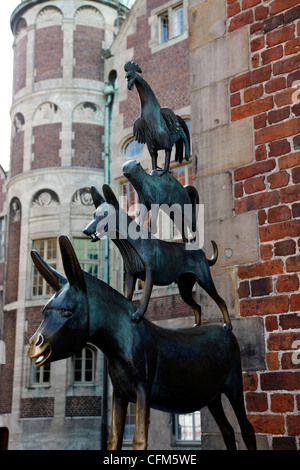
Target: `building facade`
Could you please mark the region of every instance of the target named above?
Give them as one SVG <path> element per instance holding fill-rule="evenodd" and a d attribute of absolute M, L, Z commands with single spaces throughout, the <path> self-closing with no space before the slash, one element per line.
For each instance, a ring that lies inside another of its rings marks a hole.
<path fill-rule="evenodd" d="M 2 290 L 1 341 L 5 345 L 6 361 L 0 367 L 0 427 L 2 447 L 26 449 L 57 448 L 101 448 L 100 431 L 107 433 L 103 423 L 110 418 L 110 399 L 103 409 L 103 357 L 91 344 L 74 358 L 52 364 L 37 373 L 27 357 L 28 340 L 41 321 L 41 310 L 51 292 L 32 267 L 29 252 L 33 246 L 60 272 L 62 268 L 56 238 L 65 232 L 71 239 L 82 265 L 93 274 L 105 279 L 105 243 L 92 244 L 82 236 L 82 230 L 91 218 L 93 209 L 89 188 L 92 184 L 100 189 L 107 177 L 104 172 L 105 156 L 110 155 L 110 184 L 117 196 L 127 200 L 127 209 L 135 215 L 137 196 L 122 173 L 122 166 L 129 159 L 137 159 L 146 171 L 152 169 L 148 151 L 133 140 L 132 126 L 139 113 L 138 94 L 126 88 L 124 64 L 132 60 L 138 63 L 162 105 L 173 109 L 189 123 L 192 137 L 192 159 L 178 167 L 172 160 L 171 169 L 181 184 L 194 184 L 204 205 L 204 251 L 210 256 L 210 239 L 216 240 L 219 248 L 219 258 L 212 271 L 218 291 L 226 301 L 241 349 L 247 414 L 255 429 L 259 449 L 300 449 L 300 412 L 299 235 L 299 55 L 300 9 L 297 1 L 267 0 L 136 0 L 130 11 L 118 1 L 22 1 L 12 16 L 15 56 L 13 101 L 11 110 L 12 134 L 10 173 L 1 172 L 0 185 L 1 246 L 0 271 Z M 224 449 L 222 438 L 208 411 L 204 410 L 188 416 L 173 416 L 155 411 L 151 413 L 149 449 L 195 448 L 200 449 Z M 175 285 L 154 288 L 146 315 L 151 320 L 167 326 L 191 326 L 194 322 L 192 310 L 182 300 Z M 122 260 L 116 248 L 110 246 L 109 283 L 123 293 L 124 280 Z M 203 309 L 203 322 L 221 322 L 221 316 L 213 301 L 199 287 L 193 292 Z M 130 444 L 135 418 L 134 406 L 129 406 L 124 448 Z M 237 432 L 238 449 L 244 448 L 237 423 L 226 400 L 224 406 Z M 136 285 L 134 300 L 139 301 L 143 285 Z M 106 112 L 109 98 L 113 98 L 108 118 Z"/>

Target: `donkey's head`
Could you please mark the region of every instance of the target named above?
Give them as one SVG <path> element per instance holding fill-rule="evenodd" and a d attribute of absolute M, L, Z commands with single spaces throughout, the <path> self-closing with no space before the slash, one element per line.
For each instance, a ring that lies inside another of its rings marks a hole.
<path fill-rule="evenodd" d="M 45 262 L 34 249 L 31 253 L 32 258 L 37 269 L 48 283 L 54 289 L 55 293 L 45 306 L 43 312 L 44 319 L 36 332 L 30 340 L 29 357 L 33 359 L 37 358 L 35 365 L 40 366 L 48 362 L 62 359 L 70 356 L 81 350 L 87 342 L 89 333 L 89 316 L 86 284 L 83 271 L 81 269 L 77 258 L 69 239 L 63 235 L 59 239 L 60 247 L 66 278 L 61 275 Z"/>
<path fill-rule="evenodd" d="M 94 186 L 91 187 L 91 193 L 95 208 L 92 220 L 83 231 L 84 234 L 90 237 L 92 242 L 96 242 L 106 235 L 117 237 L 116 233 L 118 222 L 118 218 L 119 204 L 115 195 L 108 185 L 104 184 L 103 187 L 103 192 L 105 200 Z"/>

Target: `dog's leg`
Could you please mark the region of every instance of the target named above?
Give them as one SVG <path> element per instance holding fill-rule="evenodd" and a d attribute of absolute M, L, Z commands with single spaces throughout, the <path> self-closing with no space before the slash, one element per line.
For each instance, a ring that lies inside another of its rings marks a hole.
<path fill-rule="evenodd" d="M 135 287 L 136 279 L 136 277 L 131 275 L 130 273 L 126 272 L 125 277 L 126 295 L 127 299 L 130 300 L 132 299 Z"/>
<path fill-rule="evenodd" d="M 192 295 L 192 290 L 196 280 L 195 276 L 191 274 L 186 274 L 179 277 L 177 282 L 180 294 L 182 298 L 188 305 L 192 307 L 195 317 L 195 326 L 201 325 L 201 306 L 196 303 Z"/>
<path fill-rule="evenodd" d="M 114 390 L 113 394 L 112 411 L 112 418 L 111 427 L 109 435 L 108 446 L 108 450 L 121 450 L 126 416 L 128 402 L 121 397 L 117 396 Z"/>
<path fill-rule="evenodd" d="M 148 431 L 150 411 L 149 400 L 149 395 L 145 387 L 140 385 L 137 390 L 136 409 L 136 424 L 134 436 L 133 441 L 133 450 L 147 450 Z"/>
<path fill-rule="evenodd" d="M 154 282 L 155 272 L 148 268 L 146 269 L 145 278 L 145 283 L 143 292 L 139 307 L 136 311 L 136 312 L 132 314 L 131 319 L 132 321 L 139 322 L 142 318 L 147 309 L 150 298 L 151 295 Z"/>
<path fill-rule="evenodd" d="M 196 277 L 199 284 L 217 304 L 221 311 L 223 316 L 224 322 L 224 327 L 232 331 L 232 326 L 229 315 L 226 303 L 220 296 L 217 291 L 214 284 L 211 274 L 208 262 L 206 259 L 205 262 L 200 263 L 199 269 L 198 269 Z"/>

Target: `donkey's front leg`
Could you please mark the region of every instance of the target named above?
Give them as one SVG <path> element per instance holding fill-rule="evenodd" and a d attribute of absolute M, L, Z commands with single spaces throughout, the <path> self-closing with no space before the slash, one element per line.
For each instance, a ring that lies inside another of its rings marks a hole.
<path fill-rule="evenodd" d="M 108 446 L 108 450 L 121 450 L 122 446 L 123 437 L 128 401 L 117 395 L 114 390 L 113 394 L 112 411 L 112 418 L 111 427 L 109 435 Z"/>
<path fill-rule="evenodd" d="M 149 393 L 144 385 L 139 385 L 137 390 L 136 403 L 136 425 L 133 440 L 133 450 L 147 450 L 148 431 L 150 411 L 149 400 Z"/>
<path fill-rule="evenodd" d="M 154 282 L 155 272 L 148 268 L 146 270 L 145 279 L 145 283 L 143 292 L 139 307 L 136 311 L 136 312 L 132 314 L 131 319 L 131 320 L 135 322 L 139 322 L 142 318 L 147 309 L 150 298 L 151 295 Z"/>

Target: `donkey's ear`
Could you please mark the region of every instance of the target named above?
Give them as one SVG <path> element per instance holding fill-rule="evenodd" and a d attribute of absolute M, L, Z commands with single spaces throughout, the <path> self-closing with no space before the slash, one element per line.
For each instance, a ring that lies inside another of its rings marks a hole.
<path fill-rule="evenodd" d="M 107 203 L 113 205 L 114 208 L 118 210 L 119 208 L 119 204 L 117 199 L 114 193 L 110 187 L 109 185 L 105 184 L 103 186 L 103 193 Z"/>
<path fill-rule="evenodd" d="M 86 292 L 86 285 L 83 272 L 81 268 L 74 250 L 68 237 L 64 235 L 59 236 L 59 241 L 64 270 L 66 274 L 68 281 L 71 286 L 76 286 L 82 291 Z"/>
<path fill-rule="evenodd" d="M 91 193 L 93 201 L 94 204 L 96 209 L 103 203 L 105 202 L 105 200 L 102 196 L 98 191 L 96 188 L 97 187 L 92 186 L 91 189 Z"/>
<path fill-rule="evenodd" d="M 58 291 L 68 282 L 66 278 L 60 274 L 45 261 L 39 254 L 36 250 L 31 250 L 31 256 L 36 268 L 43 277 L 47 282 L 54 290 L 56 292 Z"/>

